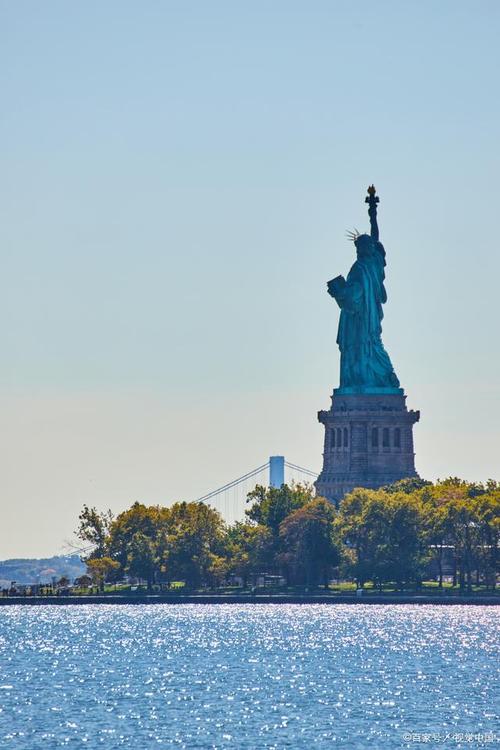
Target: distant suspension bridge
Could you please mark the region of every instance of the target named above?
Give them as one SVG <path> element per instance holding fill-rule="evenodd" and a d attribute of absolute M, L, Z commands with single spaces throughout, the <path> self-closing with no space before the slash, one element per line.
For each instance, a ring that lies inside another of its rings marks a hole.
<path fill-rule="evenodd" d="M 227 524 L 245 520 L 245 509 L 251 506 L 247 503 L 247 495 L 258 485 L 278 487 L 285 483 L 311 483 L 316 480 L 318 473 L 291 463 L 286 460 L 284 456 L 272 456 L 266 463 L 256 468 L 197 499 L 198 502 L 204 502 L 210 505 L 220 512 Z"/>

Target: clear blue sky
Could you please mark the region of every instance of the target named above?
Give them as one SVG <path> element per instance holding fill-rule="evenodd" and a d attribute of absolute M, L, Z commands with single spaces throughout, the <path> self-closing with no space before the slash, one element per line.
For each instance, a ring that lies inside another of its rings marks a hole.
<path fill-rule="evenodd" d="M 1 453 L 0 491 L 2 536 L 0 558 L 57 553 L 74 528 L 83 501 L 120 511 L 136 498 L 150 503 L 194 498 L 282 452 L 293 462 L 320 469 L 323 432 L 315 417 L 338 383 L 339 359 L 335 343 L 338 309 L 326 292 L 326 280 L 349 270 L 354 250 L 344 237 L 346 227 L 366 228 L 365 187 L 374 181 L 380 194 L 380 227 L 388 258 L 384 340 L 412 408 L 421 409 L 421 421 L 414 430 L 419 474 L 432 479 L 452 474 L 478 480 L 500 475 L 499 247 L 498 242 L 500 99 L 498 95 L 500 5 L 495 1 L 261 2 L 26 2 L 0 2 L 1 161 L 0 165 L 1 337 L 0 357 Z"/>

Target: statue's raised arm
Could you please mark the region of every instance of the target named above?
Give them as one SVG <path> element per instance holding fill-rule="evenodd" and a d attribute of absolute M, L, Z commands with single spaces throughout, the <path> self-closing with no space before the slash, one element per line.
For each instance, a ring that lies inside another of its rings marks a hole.
<path fill-rule="evenodd" d="M 375 243 L 379 241 L 379 230 L 377 220 L 377 204 L 379 203 L 379 199 L 376 195 L 376 190 L 374 185 L 372 185 L 367 189 L 368 195 L 365 199 L 365 201 L 368 205 L 368 212 L 370 220 L 371 230 L 371 236 Z"/>

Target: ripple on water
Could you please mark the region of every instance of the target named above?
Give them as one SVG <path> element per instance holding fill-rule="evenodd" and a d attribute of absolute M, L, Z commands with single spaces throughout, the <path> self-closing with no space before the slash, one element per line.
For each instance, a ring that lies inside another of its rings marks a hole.
<path fill-rule="evenodd" d="M 334 742 L 345 748 L 395 748 L 416 746 L 403 740 L 404 733 L 498 733 L 498 628 L 495 608 L 466 606 L 280 605 L 164 605 L 149 606 L 91 605 L 87 606 L 7 607 L 0 609 L 0 747 L 46 748 L 72 746 L 213 748 L 330 748 Z"/>

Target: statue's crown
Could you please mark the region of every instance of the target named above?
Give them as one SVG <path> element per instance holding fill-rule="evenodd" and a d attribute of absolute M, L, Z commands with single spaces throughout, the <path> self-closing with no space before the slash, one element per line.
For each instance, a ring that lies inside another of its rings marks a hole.
<path fill-rule="evenodd" d="M 346 233 L 346 237 L 351 241 L 356 242 L 361 233 L 355 228 L 352 230 L 347 230 Z"/>

